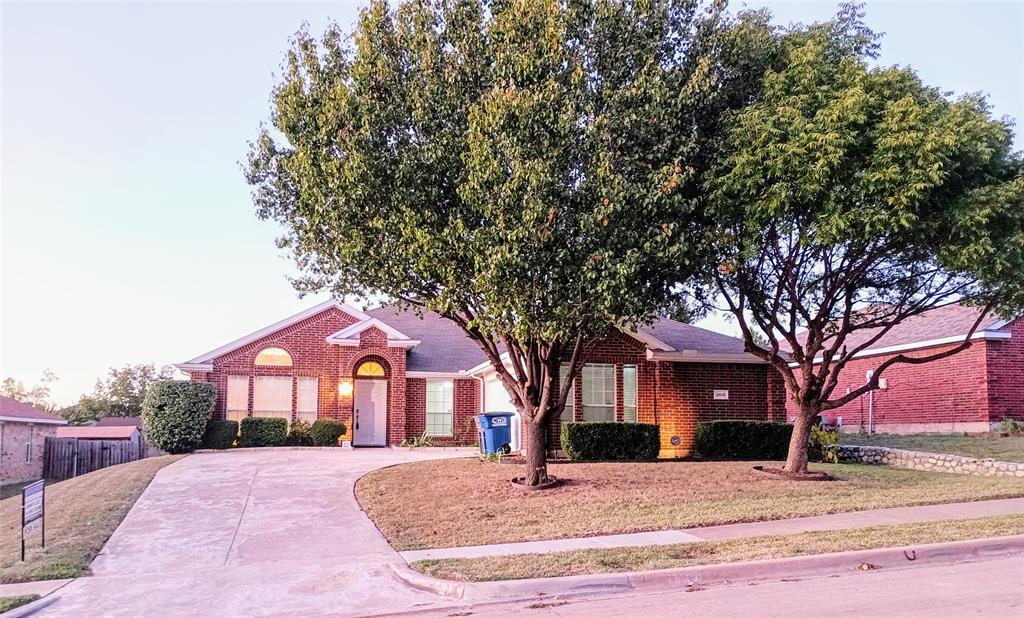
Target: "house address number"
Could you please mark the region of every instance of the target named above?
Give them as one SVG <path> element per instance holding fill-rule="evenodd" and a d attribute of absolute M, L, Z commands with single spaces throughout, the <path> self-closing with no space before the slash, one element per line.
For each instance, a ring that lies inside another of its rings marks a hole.
<path fill-rule="evenodd" d="M 715 389 L 713 392 L 713 400 L 729 400 L 729 391 L 724 389 Z"/>

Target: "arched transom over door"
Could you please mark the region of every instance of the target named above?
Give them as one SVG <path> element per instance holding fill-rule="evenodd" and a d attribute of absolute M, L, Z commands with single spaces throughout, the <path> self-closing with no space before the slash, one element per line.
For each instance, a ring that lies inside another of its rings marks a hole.
<path fill-rule="evenodd" d="M 386 446 L 387 442 L 388 384 L 386 368 L 380 362 L 373 360 L 366 360 L 357 367 L 355 373 L 353 403 L 353 446 Z"/>

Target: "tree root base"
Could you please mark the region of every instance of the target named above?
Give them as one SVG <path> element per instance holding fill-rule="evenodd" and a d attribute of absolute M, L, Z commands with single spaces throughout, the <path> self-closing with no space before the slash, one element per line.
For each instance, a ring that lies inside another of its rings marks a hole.
<path fill-rule="evenodd" d="M 562 484 L 562 479 L 549 475 L 547 481 L 539 485 L 527 485 L 525 477 L 514 477 L 511 481 L 511 485 L 517 489 L 525 491 L 538 491 L 553 488 Z"/>
<path fill-rule="evenodd" d="M 753 466 L 753 470 L 760 475 L 779 480 L 808 481 L 833 481 L 837 479 L 823 472 L 810 472 L 802 474 L 797 474 L 788 472 L 780 468 L 776 468 L 761 466 Z"/>

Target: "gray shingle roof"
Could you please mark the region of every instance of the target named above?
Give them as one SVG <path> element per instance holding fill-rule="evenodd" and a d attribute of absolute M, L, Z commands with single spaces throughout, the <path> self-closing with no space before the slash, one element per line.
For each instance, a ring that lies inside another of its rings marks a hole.
<path fill-rule="evenodd" d="M 659 318 L 651 326 L 643 326 L 639 330 L 655 337 L 678 351 L 694 350 L 699 353 L 711 354 L 738 353 L 744 352 L 744 344 L 742 340 L 734 337 L 665 318 Z"/>
<path fill-rule="evenodd" d="M 397 313 L 395 307 L 390 305 L 365 312 L 422 343 L 409 350 L 407 358 L 407 371 L 457 372 L 469 369 L 486 361 L 487 357 L 475 342 L 470 339 L 460 327 L 432 312 L 424 312 L 422 319 L 411 310 Z M 695 351 L 708 354 L 739 353 L 744 352 L 742 340 L 726 335 L 669 319 L 658 319 L 652 325 L 641 327 L 640 330 L 657 338 L 679 351 Z"/>
<path fill-rule="evenodd" d="M 365 312 L 389 325 L 413 339 L 419 340 L 422 342 L 408 351 L 406 366 L 407 371 L 455 372 L 469 369 L 486 361 L 487 357 L 475 342 L 457 325 L 433 312 L 425 311 L 422 318 L 412 310 L 397 312 L 396 306 L 389 305 Z"/>

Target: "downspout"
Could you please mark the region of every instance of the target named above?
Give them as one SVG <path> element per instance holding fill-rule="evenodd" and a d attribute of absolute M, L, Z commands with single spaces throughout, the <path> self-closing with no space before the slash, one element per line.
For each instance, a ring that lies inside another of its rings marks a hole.
<path fill-rule="evenodd" d="M 868 394 L 868 433 L 869 435 L 874 433 L 874 399 L 873 395 L 874 389 L 869 389 Z M 873 376 L 873 371 L 869 369 L 866 373 L 866 380 L 870 383 Z"/>

